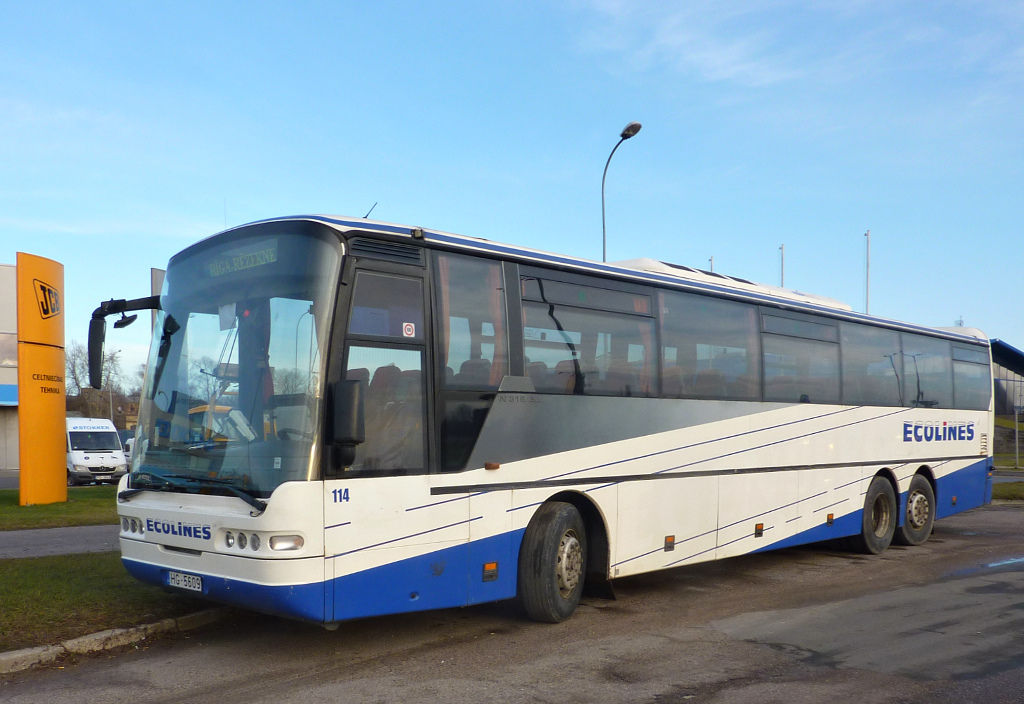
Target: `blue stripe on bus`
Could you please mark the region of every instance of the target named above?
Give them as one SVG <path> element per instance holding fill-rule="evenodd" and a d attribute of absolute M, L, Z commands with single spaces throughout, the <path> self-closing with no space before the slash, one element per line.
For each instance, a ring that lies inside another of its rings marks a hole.
<path fill-rule="evenodd" d="M 936 520 L 990 503 L 992 481 L 988 475 L 990 461 L 986 458 L 936 480 Z M 809 530 L 760 548 L 751 552 L 761 552 L 854 535 L 861 531 L 862 509 L 835 518 L 832 526 L 822 524 Z M 904 523 L 908 492 L 902 492 L 899 498 L 899 526 Z M 863 478 L 870 481 L 872 476 Z"/>
<path fill-rule="evenodd" d="M 858 510 L 847 514 L 836 517 L 831 525 L 824 522 L 814 527 L 765 546 L 759 547 L 750 551 L 752 553 L 757 553 L 850 536 L 860 532 L 862 520 L 862 511 Z M 744 536 L 753 539 L 753 536 Z"/>
<path fill-rule="evenodd" d="M 518 556 L 525 528 L 417 556 L 320 583 L 272 586 L 184 571 L 202 576 L 204 597 L 266 613 L 319 622 L 342 620 L 395 613 L 464 606 L 516 597 Z M 991 499 L 990 459 L 986 458 L 937 480 L 936 517 L 941 518 L 988 503 Z M 749 551 L 757 553 L 853 535 L 861 530 L 862 509 L 835 518 L 832 526 L 825 523 Z M 141 581 L 167 587 L 167 568 L 122 557 L 123 563 L 130 574 Z M 666 567 L 676 565 L 744 540 L 756 540 L 751 534 L 672 561 Z M 484 564 L 498 562 L 497 579 L 483 582 Z M 619 561 L 618 565 L 664 550 L 659 549 Z M 695 538 L 717 532 L 713 530 L 677 541 L 677 546 Z M 900 515 L 904 515 L 907 496 L 905 491 L 900 497 Z M 765 526 L 765 533 L 770 532 L 775 526 Z"/>
<path fill-rule="evenodd" d="M 201 576 L 204 596 L 212 600 L 265 613 L 319 622 L 325 621 L 325 584 L 321 582 L 305 584 L 270 586 L 257 584 L 242 580 L 211 576 L 182 568 L 181 572 Z M 122 557 L 122 563 L 130 574 L 140 581 L 168 588 L 168 568 L 158 566 Z M 184 590 L 175 590 L 185 594 L 191 593 Z"/>
<path fill-rule="evenodd" d="M 987 458 L 938 479 L 936 490 L 936 520 L 973 508 L 981 506 L 991 501 L 991 478 L 987 478 L 990 463 Z M 825 523 L 750 551 L 756 553 L 855 535 L 861 531 L 862 517 L 862 506 L 855 510 L 835 518 L 831 525 Z M 821 496 L 817 495 L 796 502 L 783 505 L 742 519 L 717 528 L 721 530 L 749 521 Z M 748 539 L 757 540 L 751 535 L 747 535 L 671 562 L 665 566 L 676 565 L 730 544 Z M 621 565 L 663 550 L 660 546 L 653 550 L 618 561 L 612 567 Z M 899 498 L 899 526 L 904 520 L 908 492 L 903 492 Z M 849 499 L 844 499 L 815 510 L 814 514 L 844 503 Z M 709 531 L 697 536 L 692 536 L 676 542 L 677 547 L 696 537 L 702 537 L 717 531 Z M 872 479 L 873 475 L 856 480 L 866 482 Z M 765 526 L 766 534 L 771 526 Z"/>
<path fill-rule="evenodd" d="M 292 585 L 262 585 L 242 580 L 210 576 L 198 571 L 183 569 L 179 571 L 203 577 L 203 597 L 265 613 L 317 622 L 326 622 L 405 612 L 464 606 L 508 599 L 516 596 L 519 551 L 525 529 L 521 529 L 395 562 L 324 582 Z M 167 568 L 122 557 L 122 562 L 129 573 L 138 580 L 168 588 Z M 484 582 L 484 564 L 497 563 L 497 579 Z M 327 613 L 325 606 L 333 601 L 334 609 Z"/>
<path fill-rule="evenodd" d="M 519 549 L 525 529 L 510 532 L 410 558 L 333 579 L 334 605 L 333 621 L 377 615 L 463 606 L 512 598 L 516 593 Z M 484 563 L 498 562 L 497 580 L 483 582 Z"/>
<path fill-rule="evenodd" d="M 936 483 L 936 520 L 967 510 L 978 507 L 991 502 L 992 480 L 989 474 L 991 467 L 991 458 L 985 458 L 965 468 L 939 478 Z M 905 506 L 906 494 L 901 497 L 901 506 Z"/>

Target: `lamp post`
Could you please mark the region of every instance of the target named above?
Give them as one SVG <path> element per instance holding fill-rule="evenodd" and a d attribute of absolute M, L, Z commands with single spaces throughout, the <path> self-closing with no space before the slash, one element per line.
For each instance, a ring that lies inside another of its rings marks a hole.
<path fill-rule="evenodd" d="M 613 155 L 622 142 L 636 135 L 640 130 L 642 126 L 640 122 L 630 122 L 621 132 L 619 141 L 612 150 L 607 160 L 602 179 L 601 195 L 602 201 L 602 261 L 606 263 L 606 235 L 605 212 L 605 181 L 609 164 Z"/>
<path fill-rule="evenodd" d="M 865 300 L 865 313 L 869 315 L 870 291 L 870 229 L 865 233 L 866 241 L 866 277 Z"/>
<path fill-rule="evenodd" d="M 111 422 L 114 421 L 112 398 L 112 391 L 111 374 L 113 367 L 112 363 L 108 367 L 107 377 L 109 412 Z M 111 358 L 112 358 L 121 352 L 121 350 L 117 350 L 109 354 Z"/>

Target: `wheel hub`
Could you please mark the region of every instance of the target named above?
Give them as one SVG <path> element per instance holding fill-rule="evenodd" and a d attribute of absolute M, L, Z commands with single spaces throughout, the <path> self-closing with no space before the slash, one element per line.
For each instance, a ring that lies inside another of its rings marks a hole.
<path fill-rule="evenodd" d="M 558 550 L 557 561 L 557 581 L 559 590 L 563 597 L 568 597 L 576 587 L 582 575 L 582 547 L 574 531 L 567 531 L 561 538 Z"/>
<path fill-rule="evenodd" d="M 916 492 L 908 498 L 907 519 L 914 529 L 921 529 L 926 525 L 930 510 L 928 499 L 924 494 Z"/>
<path fill-rule="evenodd" d="M 876 536 L 881 537 L 887 533 L 891 521 L 890 508 L 890 504 L 883 495 L 879 495 L 875 500 L 872 507 L 871 516 L 872 529 Z"/>

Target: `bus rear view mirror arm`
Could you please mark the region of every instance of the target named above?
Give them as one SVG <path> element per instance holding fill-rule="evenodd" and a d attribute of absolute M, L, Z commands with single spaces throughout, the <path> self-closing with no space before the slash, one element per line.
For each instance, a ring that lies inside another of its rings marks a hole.
<path fill-rule="evenodd" d="M 99 307 L 93 311 L 89 327 L 88 345 L 89 363 L 89 383 L 92 388 L 99 389 L 102 385 L 102 371 L 106 324 L 105 320 L 106 316 L 120 313 L 123 317 L 115 323 L 115 328 L 125 327 L 135 320 L 136 316 L 124 316 L 125 311 L 143 310 L 150 309 L 156 310 L 160 309 L 160 296 L 151 296 L 143 298 L 130 300 L 122 299 L 114 299 L 101 303 Z"/>
<path fill-rule="evenodd" d="M 355 380 L 339 380 L 332 385 L 332 405 L 331 442 L 334 447 L 332 468 L 336 470 L 350 465 L 355 461 L 355 447 L 365 441 L 365 432 L 363 386 L 362 382 Z"/>

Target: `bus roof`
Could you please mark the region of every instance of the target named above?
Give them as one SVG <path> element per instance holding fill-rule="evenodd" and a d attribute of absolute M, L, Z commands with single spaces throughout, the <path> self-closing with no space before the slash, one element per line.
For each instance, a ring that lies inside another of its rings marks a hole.
<path fill-rule="evenodd" d="M 344 233 L 360 230 L 415 240 L 423 240 L 470 252 L 495 255 L 520 262 L 554 266 L 564 270 L 603 275 L 615 279 L 662 285 L 698 293 L 706 293 L 794 310 L 822 314 L 836 318 L 939 336 L 954 340 L 989 346 L 989 341 L 982 331 L 970 328 L 929 327 L 854 312 L 851 306 L 835 299 L 769 285 L 759 284 L 739 278 L 647 258 L 605 263 L 518 246 L 499 243 L 481 238 L 348 216 L 320 215 L 296 215 L 260 220 L 223 231 L 229 232 L 256 224 L 306 220 L 325 224 Z"/>

